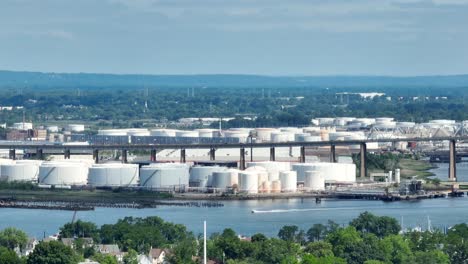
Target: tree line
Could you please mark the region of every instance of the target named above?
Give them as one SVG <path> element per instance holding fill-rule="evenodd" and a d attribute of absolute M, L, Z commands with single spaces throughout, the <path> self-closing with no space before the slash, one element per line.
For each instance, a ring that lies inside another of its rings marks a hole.
<path fill-rule="evenodd" d="M 283 226 L 279 231 L 277 237 L 268 237 L 259 233 L 247 238 L 241 237 L 233 230 L 229 228 L 220 233 L 213 233 L 207 241 L 207 258 L 218 263 L 241 264 L 253 263 L 258 264 L 269 263 L 292 264 L 365 264 L 408 263 L 423 264 L 468 263 L 468 225 L 464 223 L 453 226 L 445 232 L 437 230 L 401 232 L 401 227 L 396 219 L 385 216 L 377 216 L 365 211 L 346 226 L 341 226 L 331 220 L 327 224 L 314 223 L 307 231 L 293 225 Z M 97 252 L 95 248 L 85 243 L 83 238 L 92 238 L 95 243 L 116 244 L 126 253 L 122 263 L 131 264 L 137 263 L 137 254 L 147 254 L 151 248 L 165 248 L 171 250 L 165 261 L 169 263 L 197 263 L 203 257 L 203 239 L 200 235 L 196 236 L 182 225 L 169 223 L 158 217 L 137 218 L 127 217 L 114 224 L 108 224 L 98 227 L 93 223 L 79 220 L 73 223 L 67 223 L 60 230 L 60 238 L 74 238 L 73 250 L 59 241 L 41 242 L 28 257 L 18 257 L 14 250 L 21 249 L 26 245 L 27 237 L 25 233 L 14 228 L 8 228 L 0 231 L 0 263 L 13 264 L 77 263 L 86 258 L 107 264 L 118 263 L 116 257 Z"/>

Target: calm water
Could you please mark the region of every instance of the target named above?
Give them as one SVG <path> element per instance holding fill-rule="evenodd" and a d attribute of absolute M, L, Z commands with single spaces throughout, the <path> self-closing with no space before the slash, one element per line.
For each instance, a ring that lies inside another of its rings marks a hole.
<path fill-rule="evenodd" d="M 99 225 L 116 222 L 120 218 L 127 216 L 141 217 L 150 216 L 158 216 L 168 221 L 183 224 L 196 233 L 202 233 L 203 220 L 207 220 L 209 232 L 221 232 L 224 228 L 229 227 L 244 235 L 250 235 L 260 232 L 274 237 L 283 225 L 298 225 L 305 230 L 315 223 L 326 223 L 329 218 L 341 224 L 345 224 L 362 212 L 367 211 L 380 215 L 391 216 L 403 221 L 405 227 L 427 226 L 427 218 L 429 217 L 433 226 L 438 227 L 450 226 L 457 223 L 466 222 L 468 218 L 468 198 L 445 198 L 443 199 L 425 200 L 410 202 L 400 202 L 386 203 L 378 201 L 323 200 L 321 204 L 316 204 L 314 199 L 265 200 L 259 201 L 232 201 L 224 202 L 225 206 L 221 208 L 198 208 L 164 207 L 152 209 L 128 209 L 98 208 L 94 211 L 82 212 L 77 212 L 77 218 L 94 222 Z M 22 229 L 32 236 L 42 237 L 44 231 L 48 235 L 56 233 L 61 225 L 71 220 L 74 212 L 47 210 L 8 209 L 0 209 L 0 229 L 11 226 Z M 466 181 L 468 173 L 468 163 L 459 163 L 458 168 L 459 180 Z M 433 171 L 441 178 L 447 178 L 448 164 L 438 164 L 439 168 Z M 253 209 L 272 212 L 251 214 Z"/>

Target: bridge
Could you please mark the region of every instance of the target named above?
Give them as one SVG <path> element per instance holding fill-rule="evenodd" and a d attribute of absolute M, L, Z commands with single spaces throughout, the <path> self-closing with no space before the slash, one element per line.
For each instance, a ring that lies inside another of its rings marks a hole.
<path fill-rule="evenodd" d="M 186 149 L 209 149 L 210 160 L 215 160 L 215 154 L 217 149 L 230 148 L 238 148 L 240 151 L 240 169 L 245 169 L 245 148 L 270 148 L 270 160 L 275 161 L 275 148 L 282 147 L 300 147 L 300 162 L 305 162 L 305 147 L 330 147 L 330 162 L 336 162 L 336 146 L 360 145 L 360 177 L 367 177 L 367 167 L 366 163 L 367 149 L 367 144 L 372 142 L 383 143 L 408 142 L 434 142 L 449 141 L 449 147 L 448 153 L 450 166 L 448 175 L 449 181 L 456 181 L 456 162 L 457 158 L 456 147 L 456 142 L 468 140 L 468 136 L 453 136 L 451 137 L 425 137 L 403 138 L 383 138 L 359 140 L 333 141 L 303 142 L 294 141 L 289 142 L 239 143 L 209 143 L 187 144 L 90 144 L 65 144 L 22 142 L 0 142 L 0 149 L 9 149 L 9 155 L 12 160 L 16 157 L 16 149 L 35 150 L 35 154 L 39 159 L 43 159 L 45 149 L 57 154 L 63 154 L 65 159 L 69 159 L 72 152 L 85 153 L 92 153 L 96 163 L 99 163 L 99 150 L 120 150 L 122 154 L 122 162 L 127 163 L 127 151 L 150 151 L 150 161 L 156 161 L 156 156 L 157 150 L 170 149 L 181 149 L 180 162 L 186 162 Z"/>

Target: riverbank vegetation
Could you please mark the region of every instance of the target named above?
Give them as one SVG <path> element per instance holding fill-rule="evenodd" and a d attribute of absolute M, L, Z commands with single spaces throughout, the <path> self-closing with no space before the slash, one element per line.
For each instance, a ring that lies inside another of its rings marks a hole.
<path fill-rule="evenodd" d="M 400 174 L 401 178 L 410 178 L 414 176 L 420 178 L 425 178 L 435 175 L 429 171 L 435 167 L 427 161 L 422 159 L 417 155 L 413 154 L 404 154 L 398 153 L 386 152 L 384 153 L 368 153 L 366 161 L 367 163 L 368 173 L 378 173 L 382 172 L 395 171 L 395 169 L 400 169 Z M 357 176 L 360 172 L 360 158 L 359 154 L 353 154 L 352 158 L 357 168 Z"/>
<path fill-rule="evenodd" d="M 278 232 L 277 237 L 268 237 L 262 234 L 255 234 L 250 237 L 239 236 L 234 230 L 228 228 L 219 233 L 213 233 L 207 241 L 207 257 L 215 263 L 242 264 L 252 263 L 257 264 L 270 263 L 291 264 L 369 264 L 400 263 L 431 264 L 466 263 L 468 259 L 468 225 L 464 223 L 456 225 L 444 232 L 438 230 L 416 231 L 407 231 L 401 234 L 401 227 L 396 219 L 385 216 L 377 216 L 365 211 L 346 226 L 341 226 L 332 221 L 325 223 L 311 223 L 309 229 L 303 230 L 293 225 L 283 226 Z M 49 263 L 76 263 L 81 260 L 88 259 L 108 264 L 118 263 L 118 257 L 122 263 L 138 263 L 137 259 L 149 255 L 151 249 L 165 250 L 165 263 L 200 263 L 203 256 L 203 238 L 187 230 L 185 226 L 166 222 L 158 217 L 137 218 L 127 217 L 114 224 L 108 224 L 98 227 L 94 223 L 79 221 L 65 224 L 60 230 L 59 241 L 40 242 L 28 256 L 18 257 L 15 251 L 26 246 L 25 234 L 21 231 L 12 228 L 0 232 L 0 263 L 32 263 L 36 264 Z M 123 253 L 110 253 L 100 250 L 98 245 L 117 248 Z M 73 243 L 70 248 L 63 243 L 67 239 L 72 239 Z"/>

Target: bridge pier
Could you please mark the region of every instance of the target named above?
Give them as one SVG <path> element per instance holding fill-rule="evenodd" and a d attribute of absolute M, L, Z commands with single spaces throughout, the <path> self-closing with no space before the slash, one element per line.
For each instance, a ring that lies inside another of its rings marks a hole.
<path fill-rule="evenodd" d="M 186 151 L 185 149 L 181 149 L 180 152 L 180 163 L 186 163 Z"/>
<path fill-rule="evenodd" d="M 156 149 L 151 149 L 150 154 L 150 161 L 152 162 L 156 162 L 156 156 L 157 152 Z"/>
<path fill-rule="evenodd" d="M 305 146 L 301 146 L 300 149 L 300 157 L 299 162 L 301 163 L 305 163 Z"/>
<path fill-rule="evenodd" d="M 454 140 L 450 140 L 449 143 L 449 181 L 456 181 L 456 141 Z"/>
<path fill-rule="evenodd" d="M 210 155 L 210 160 L 213 161 L 215 160 L 215 152 L 216 152 L 215 148 L 210 148 L 209 157 Z"/>
<path fill-rule="evenodd" d="M 366 162 L 367 156 L 367 147 L 366 143 L 361 143 L 360 146 L 360 177 L 363 178 L 367 176 L 367 166 Z"/>
<path fill-rule="evenodd" d="M 9 157 L 10 159 L 15 160 L 16 158 L 16 150 L 14 149 L 10 149 L 9 152 Z"/>
<path fill-rule="evenodd" d="M 95 162 L 95 164 L 98 164 L 99 162 L 99 151 L 98 149 L 94 149 L 93 152 L 93 158 Z"/>
<path fill-rule="evenodd" d="M 275 149 L 276 148 L 272 147 L 270 149 L 270 161 L 275 161 L 276 157 L 275 156 Z"/>
<path fill-rule="evenodd" d="M 245 148 L 241 148 L 240 151 L 240 160 L 239 169 L 241 170 L 245 170 L 246 166 L 245 157 Z"/>
<path fill-rule="evenodd" d="M 36 154 L 37 159 L 42 160 L 43 160 L 43 149 L 37 149 Z"/>
<path fill-rule="evenodd" d="M 330 162 L 335 163 L 336 163 L 336 147 L 335 145 L 331 145 L 330 148 Z"/>
<path fill-rule="evenodd" d="M 64 152 L 64 159 L 70 159 L 71 153 L 70 149 L 65 149 Z"/>
<path fill-rule="evenodd" d="M 128 161 L 127 157 L 128 151 L 125 149 L 123 149 L 122 152 L 122 158 L 121 156 L 122 163 L 127 163 Z"/>

